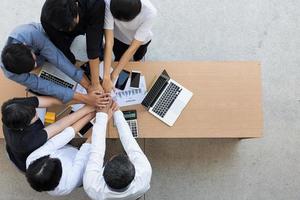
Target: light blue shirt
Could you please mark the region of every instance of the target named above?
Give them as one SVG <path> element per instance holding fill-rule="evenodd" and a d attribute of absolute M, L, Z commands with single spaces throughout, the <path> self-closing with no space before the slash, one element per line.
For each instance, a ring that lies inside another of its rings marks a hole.
<path fill-rule="evenodd" d="M 47 60 L 47 61 L 55 66 L 60 70 L 66 74 L 75 81 L 79 83 L 82 79 L 83 75 L 83 71 L 75 67 L 64 55 L 60 50 L 56 48 L 54 44 L 49 40 L 44 31 L 41 24 L 37 23 L 32 23 L 30 24 L 20 25 L 13 30 L 10 34 L 8 39 L 7 44 L 18 43 L 26 44 L 30 48 L 32 49 L 37 57 L 37 65 L 40 66 Z M 36 75 L 31 73 L 17 74 L 7 71 L 1 63 L 1 67 L 6 77 L 19 83 L 38 93 L 55 97 L 65 102 L 71 101 L 74 95 L 74 90 L 60 86 L 54 83 L 41 78 Z"/>

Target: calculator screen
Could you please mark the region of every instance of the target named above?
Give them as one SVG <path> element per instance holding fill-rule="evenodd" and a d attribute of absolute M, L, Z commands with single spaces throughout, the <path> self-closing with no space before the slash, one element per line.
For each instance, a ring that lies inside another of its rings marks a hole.
<path fill-rule="evenodd" d="M 123 111 L 124 116 L 126 120 L 132 120 L 137 119 L 137 116 L 136 111 Z"/>
<path fill-rule="evenodd" d="M 125 118 L 135 118 L 136 117 L 135 113 L 127 113 L 129 114 L 125 114 Z"/>

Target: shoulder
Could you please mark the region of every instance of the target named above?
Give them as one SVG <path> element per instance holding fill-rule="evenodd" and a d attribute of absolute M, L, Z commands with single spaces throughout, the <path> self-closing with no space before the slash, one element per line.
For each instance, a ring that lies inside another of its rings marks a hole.
<path fill-rule="evenodd" d="M 42 34 L 41 30 L 39 28 L 39 24 L 35 23 L 28 23 L 30 24 L 25 24 L 17 26 L 12 32 L 12 34 L 20 34 L 33 33 L 31 32 L 35 33 Z"/>
<path fill-rule="evenodd" d="M 153 18 L 157 16 L 157 10 L 152 3 L 148 0 L 141 0 L 142 2 L 142 6 L 145 13 L 148 17 L 152 17 Z"/>

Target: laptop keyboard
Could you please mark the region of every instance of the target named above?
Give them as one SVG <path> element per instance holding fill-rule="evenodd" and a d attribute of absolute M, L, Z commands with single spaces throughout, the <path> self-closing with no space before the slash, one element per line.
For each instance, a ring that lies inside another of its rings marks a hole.
<path fill-rule="evenodd" d="M 171 82 L 166 89 L 152 110 L 152 111 L 158 115 L 163 118 L 178 96 L 182 90 L 180 87 Z"/>
<path fill-rule="evenodd" d="M 75 85 L 71 84 L 70 83 L 63 80 L 54 76 L 51 74 L 44 71 L 42 71 L 40 75 L 40 77 L 46 80 L 50 81 L 63 87 L 70 88 L 71 90 L 74 86 Z"/>

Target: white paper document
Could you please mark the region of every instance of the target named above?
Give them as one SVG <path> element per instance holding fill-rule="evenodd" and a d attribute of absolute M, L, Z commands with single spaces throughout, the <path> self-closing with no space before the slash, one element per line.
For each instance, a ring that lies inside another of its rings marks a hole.
<path fill-rule="evenodd" d="M 129 78 L 126 85 L 125 89 L 123 90 L 116 89 L 115 92 L 115 94 L 113 98 L 117 103 L 120 107 L 132 105 L 140 104 L 143 100 L 146 94 L 147 89 L 146 88 L 145 76 L 140 76 L 140 83 L 139 88 L 136 88 L 130 87 L 130 83 L 131 79 Z"/>

